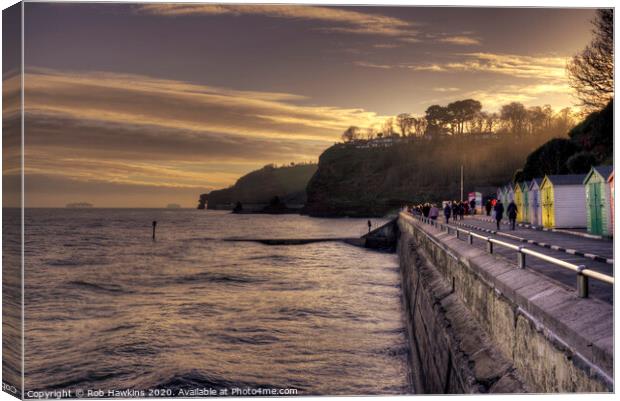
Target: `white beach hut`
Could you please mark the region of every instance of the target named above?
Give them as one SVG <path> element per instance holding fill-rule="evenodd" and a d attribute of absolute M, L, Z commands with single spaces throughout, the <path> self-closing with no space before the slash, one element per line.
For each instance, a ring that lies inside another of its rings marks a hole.
<path fill-rule="evenodd" d="M 534 226 L 542 226 L 542 211 L 540 199 L 540 185 L 542 182 L 542 178 L 536 178 L 531 180 L 528 190 L 528 196 L 529 204 L 528 202 L 529 211 L 528 215 L 530 224 Z"/>
<path fill-rule="evenodd" d="M 510 202 L 514 201 L 514 188 L 515 190 L 514 184 L 510 183 L 511 184 L 507 184 L 505 188 L 505 199 L 504 204 L 507 206 Z"/>
<path fill-rule="evenodd" d="M 585 188 L 583 184 L 586 175 L 546 175 L 540 186 L 542 217 L 543 226 L 547 228 L 585 228 L 587 223 L 586 216 L 586 207 Z"/>

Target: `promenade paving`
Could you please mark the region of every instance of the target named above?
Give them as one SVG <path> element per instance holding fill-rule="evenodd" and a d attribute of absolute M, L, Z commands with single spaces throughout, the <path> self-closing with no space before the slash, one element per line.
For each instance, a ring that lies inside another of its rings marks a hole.
<path fill-rule="evenodd" d="M 613 241 L 606 239 L 596 239 L 572 235 L 567 233 L 538 230 L 519 226 L 513 231 L 508 224 L 501 224 L 500 234 L 506 237 L 509 235 L 530 241 L 531 245 L 543 246 L 548 248 L 553 246 L 555 250 L 562 251 L 613 265 L 614 258 Z M 462 223 L 484 229 L 495 231 L 497 226 L 485 216 L 466 216 L 464 220 L 450 223 Z"/>
<path fill-rule="evenodd" d="M 520 237 L 539 240 L 548 243 L 554 243 L 613 256 L 613 243 L 604 242 L 596 244 L 591 242 L 596 240 L 572 236 L 564 239 L 565 234 L 532 230 L 530 229 L 503 230 L 498 233 L 489 233 L 481 229 L 495 229 L 494 225 L 473 217 L 468 217 L 464 220 L 449 224 L 454 228 L 471 229 L 460 225 L 464 223 L 481 228 L 479 233 L 504 242 L 529 248 L 543 254 L 578 265 L 583 265 L 598 272 L 613 276 L 613 264 L 598 261 L 587 257 L 569 253 L 561 250 L 525 243 L 518 239 L 503 235 L 504 233 L 516 235 Z M 561 285 L 576 291 L 577 286 L 575 273 L 569 270 L 531 256 L 526 255 L 526 268 L 545 275 Z M 613 305 L 613 286 L 605 283 L 590 279 L 590 296 L 604 301 Z M 494 254 L 517 266 L 517 251 L 495 245 Z M 486 250 L 486 242 L 475 238 L 472 245 Z M 461 234 L 461 240 L 467 241 L 467 235 Z"/>

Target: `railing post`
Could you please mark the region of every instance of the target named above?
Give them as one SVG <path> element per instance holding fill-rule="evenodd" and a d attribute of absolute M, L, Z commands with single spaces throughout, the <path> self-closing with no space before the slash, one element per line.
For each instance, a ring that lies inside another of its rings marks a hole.
<path fill-rule="evenodd" d="M 582 272 L 586 267 L 583 265 L 579 265 L 581 266 L 578 266 L 577 278 L 578 296 L 581 298 L 588 298 L 589 292 L 589 282 L 588 277 L 583 274 Z"/>
<path fill-rule="evenodd" d="M 493 254 L 493 244 L 490 237 L 487 237 L 486 241 L 487 243 L 487 251 L 489 254 Z"/>
<path fill-rule="evenodd" d="M 522 252 L 523 246 L 519 246 L 517 256 L 517 262 L 518 268 L 523 269 L 524 269 L 526 264 L 525 261 L 525 254 Z"/>
<path fill-rule="evenodd" d="M 460 232 L 458 228 L 456 228 L 456 238 L 459 239 L 460 239 Z"/>
<path fill-rule="evenodd" d="M 471 231 L 470 233 L 469 231 L 468 242 L 471 246 L 473 243 L 473 238 L 474 238 Z"/>

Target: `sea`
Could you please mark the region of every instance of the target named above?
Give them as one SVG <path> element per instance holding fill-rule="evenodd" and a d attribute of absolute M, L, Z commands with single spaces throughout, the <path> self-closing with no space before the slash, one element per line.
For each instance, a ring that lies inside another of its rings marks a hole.
<path fill-rule="evenodd" d="M 28 399 L 48 391 L 63 391 L 72 397 L 103 396 L 308 395 L 387 395 L 412 393 L 402 304 L 397 255 L 358 248 L 335 239 L 359 236 L 367 231 L 367 220 L 350 218 L 325 219 L 296 215 L 233 214 L 223 211 L 176 209 L 93 209 L 26 209 L 25 214 L 25 389 Z M 274 239 L 279 238 L 334 238 L 334 241 L 296 245 L 269 245 L 237 239 Z M 156 240 L 152 239 L 152 221 L 157 221 Z M 386 220 L 372 220 L 375 227 Z"/>

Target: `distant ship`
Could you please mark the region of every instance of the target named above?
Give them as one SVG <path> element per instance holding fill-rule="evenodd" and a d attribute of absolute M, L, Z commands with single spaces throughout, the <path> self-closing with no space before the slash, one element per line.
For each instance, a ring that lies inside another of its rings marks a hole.
<path fill-rule="evenodd" d="M 170 204 L 168 204 L 167 207 L 169 209 L 178 209 L 182 207 L 178 204 L 172 203 Z"/>
<path fill-rule="evenodd" d="M 74 203 L 70 203 L 66 205 L 66 208 L 92 208 L 93 206 L 92 204 L 85 202 L 78 202 Z"/>

